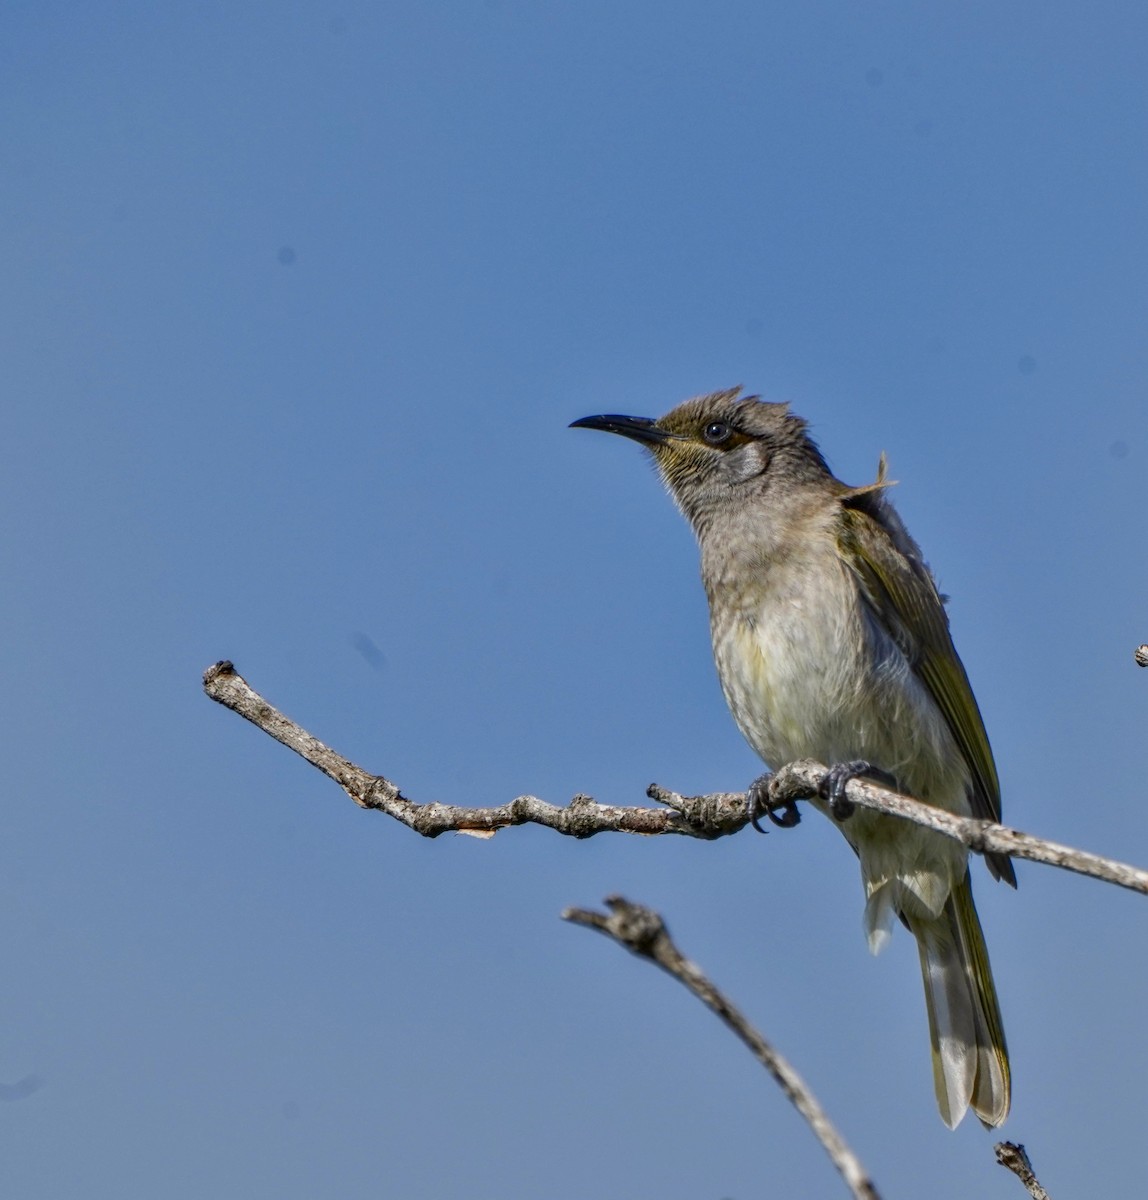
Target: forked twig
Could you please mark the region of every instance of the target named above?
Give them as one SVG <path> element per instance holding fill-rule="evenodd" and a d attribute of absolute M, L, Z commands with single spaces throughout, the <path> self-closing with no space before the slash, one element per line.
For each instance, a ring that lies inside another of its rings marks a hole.
<path fill-rule="evenodd" d="M 748 1048 L 770 1074 L 809 1125 L 857 1200 L 880 1200 L 879 1193 L 855 1153 L 849 1147 L 801 1076 L 691 960 L 686 959 L 674 944 L 659 913 L 618 896 L 610 896 L 605 901 L 609 914 L 571 908 L 562 913 L 565 920 L 598 930 L 642 958 L 655 963 L 680 982 L 717 1015 Z"/>

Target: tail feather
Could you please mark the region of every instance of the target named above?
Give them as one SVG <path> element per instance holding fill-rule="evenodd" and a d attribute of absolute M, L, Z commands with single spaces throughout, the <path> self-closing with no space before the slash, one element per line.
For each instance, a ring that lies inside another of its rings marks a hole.
<path fill-rule="evenodd" d="M 1002 1124 L 1010 1108 L 1010 1071 L 1001 1018 L 987 952 L 973 900 L 968 873 L 953 889 L 940 916 L 933 921 L 910 916 L 908 922 L 918 943 L 927 1004 L 936 1096 L 943 1120 L 951 1129 L 957 1125 L 970 1107 L 987 1128 Z"/>

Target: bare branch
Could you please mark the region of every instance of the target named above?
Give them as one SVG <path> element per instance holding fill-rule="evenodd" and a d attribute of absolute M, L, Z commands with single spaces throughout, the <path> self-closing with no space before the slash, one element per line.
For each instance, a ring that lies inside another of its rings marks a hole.
<path fill-rule="evenodd" d="M 845 791 L 848 799 L 859 806 L 902 817 L 951 837 L 979 853 L 997 852 L 1061 868 L 1112 883 L 1148 895 L 1148 871 L 1044 839 L 992 822 L 958 816 L 862 780 L 853 780 Z M 826 772 L 824 765 L 803 759 L 788 765 L 775 775 L 770 786 L 772 805 L 816 795 Z"/>
<path fill-rule="evenodd" d="M 808 1123 L 857 1200 L 880 1200 L 878 1192 L 861 1163 L 829 1118 L 806 1083 L 789 1063 L 746 1019 L 696 965 L 681 954 L 672 940 L 660 915 L 651 909 L 630 902 L 619 896 L 612 896 L 604 900 L 610 915 L 579 909 L 566 909 L 563 919 L 595 929 L 607 935 L 639 957 L 655 963 L 679 981 L 713 1011 L 744 1043 L 780 1086 L 787 1097 Z"/>
<path fill-rule="evenodd" d="M 335 780 L 360 807 L 382 811 L 423 836 L 432 837 L 451 831 L 485 837 L 504 827 L 533 822 L 580 839 L 608 831 L 651 835 L 674 834 L 710 839 L 737 832 L 748 823 L 747 793 L 719 793 L 687 797 L 652 784 L 646 793 L 665 808 L 625 807 L 598 804 L 590 797 L 578 794 L 563 808 L 526 794 L 495 808 L 474 808 L 435 803 L 417 804 L 404 797 L 395 783 L 379 775 L 372 775 L 332 750 L 268 703 L 248 685 L 229 662 L 219 662 L 204 673 L 206 695 L 243 716 Z M 978 852 L 998 852 L 1076 872 L 1148 895 L 1148 871 L 983 820 L 958 816 L 856 778 L 847 785 L 846 798 L 855 805 L 897 816 L 947 835 Z M 784 766 L 769 783 L 770 808 L 781 808 L 817 796 L 828 771 L 825 766 L 807 759 Z"/>
<path fill-rule="evenodd" d="M 1010 1170 L 1021 1179 L 1033 1200 L 1050 1200 L 1049 1195 L 1036 1178 L 1026 1151 L 1022 1144 L 1007 1142 L 995 1144 L 994 1149 L 998 1163 Z"/>
<path fill-rule="evenodd" d="M 269 704 L 236 672 L 232 662 L 218 662 L 204 673 L 204 688 L 209 697 L 242 716 L 291 749 L 340 785 L 358 806 L 386 813 L 423 836 L 434 837 L 450 831 L 488 837 L 501 828 L 529 823 L 539 824 L 581 839 L 605 831 L 644 834 L 675 834 L 711 838 L 735 831 L 748 823 L 745 794 L 715 794 L 669 804 L 666 808 L 622 807 L 599 804 L 586 795 L 577 795 L 563 808 L 526 794 L 504 805 L 484 809 L 435 803 L 416 804 L 403 796 L 397 785 L 380 775 L 372 775 L 337 753 Z"/>

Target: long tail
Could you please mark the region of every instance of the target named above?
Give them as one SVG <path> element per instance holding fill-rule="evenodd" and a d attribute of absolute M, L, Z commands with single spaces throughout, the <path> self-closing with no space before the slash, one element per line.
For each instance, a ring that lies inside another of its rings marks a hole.
<path fill-rule="evenodd" d="M 1010 1071 L 1006 1044 L 990 965 L 966 870 L 963 881 L 954 887 L 939 917 L 933 920 L 908 917 L 908 924 L 917 939 L 926 996 L 931 1041 L 935 1091 L 942 1118 L 951 1129 L 960 1122 L 969 1106 L 987 1128 L 1001 1125 L 1010 1109 Z"/>

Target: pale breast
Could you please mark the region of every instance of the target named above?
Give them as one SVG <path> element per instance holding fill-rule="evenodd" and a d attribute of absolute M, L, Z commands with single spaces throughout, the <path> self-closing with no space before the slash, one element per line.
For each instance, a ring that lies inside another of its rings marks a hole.
<path fill-rule="evenodd" d="M 967 772 L 942 715 L 903 654 L 867 610 L 854 579 L 834 555 L 815 563 L 806 558 L 777 563 L 746 587 L 711 593 L 711 628 L 715 658 L 727 702 L 742 734 L 773 769 L 795 759 L 810 757 L 829 764 L 865 759 L 897 777 L 905 789 L 946 807 L 963 808 Z"/>

